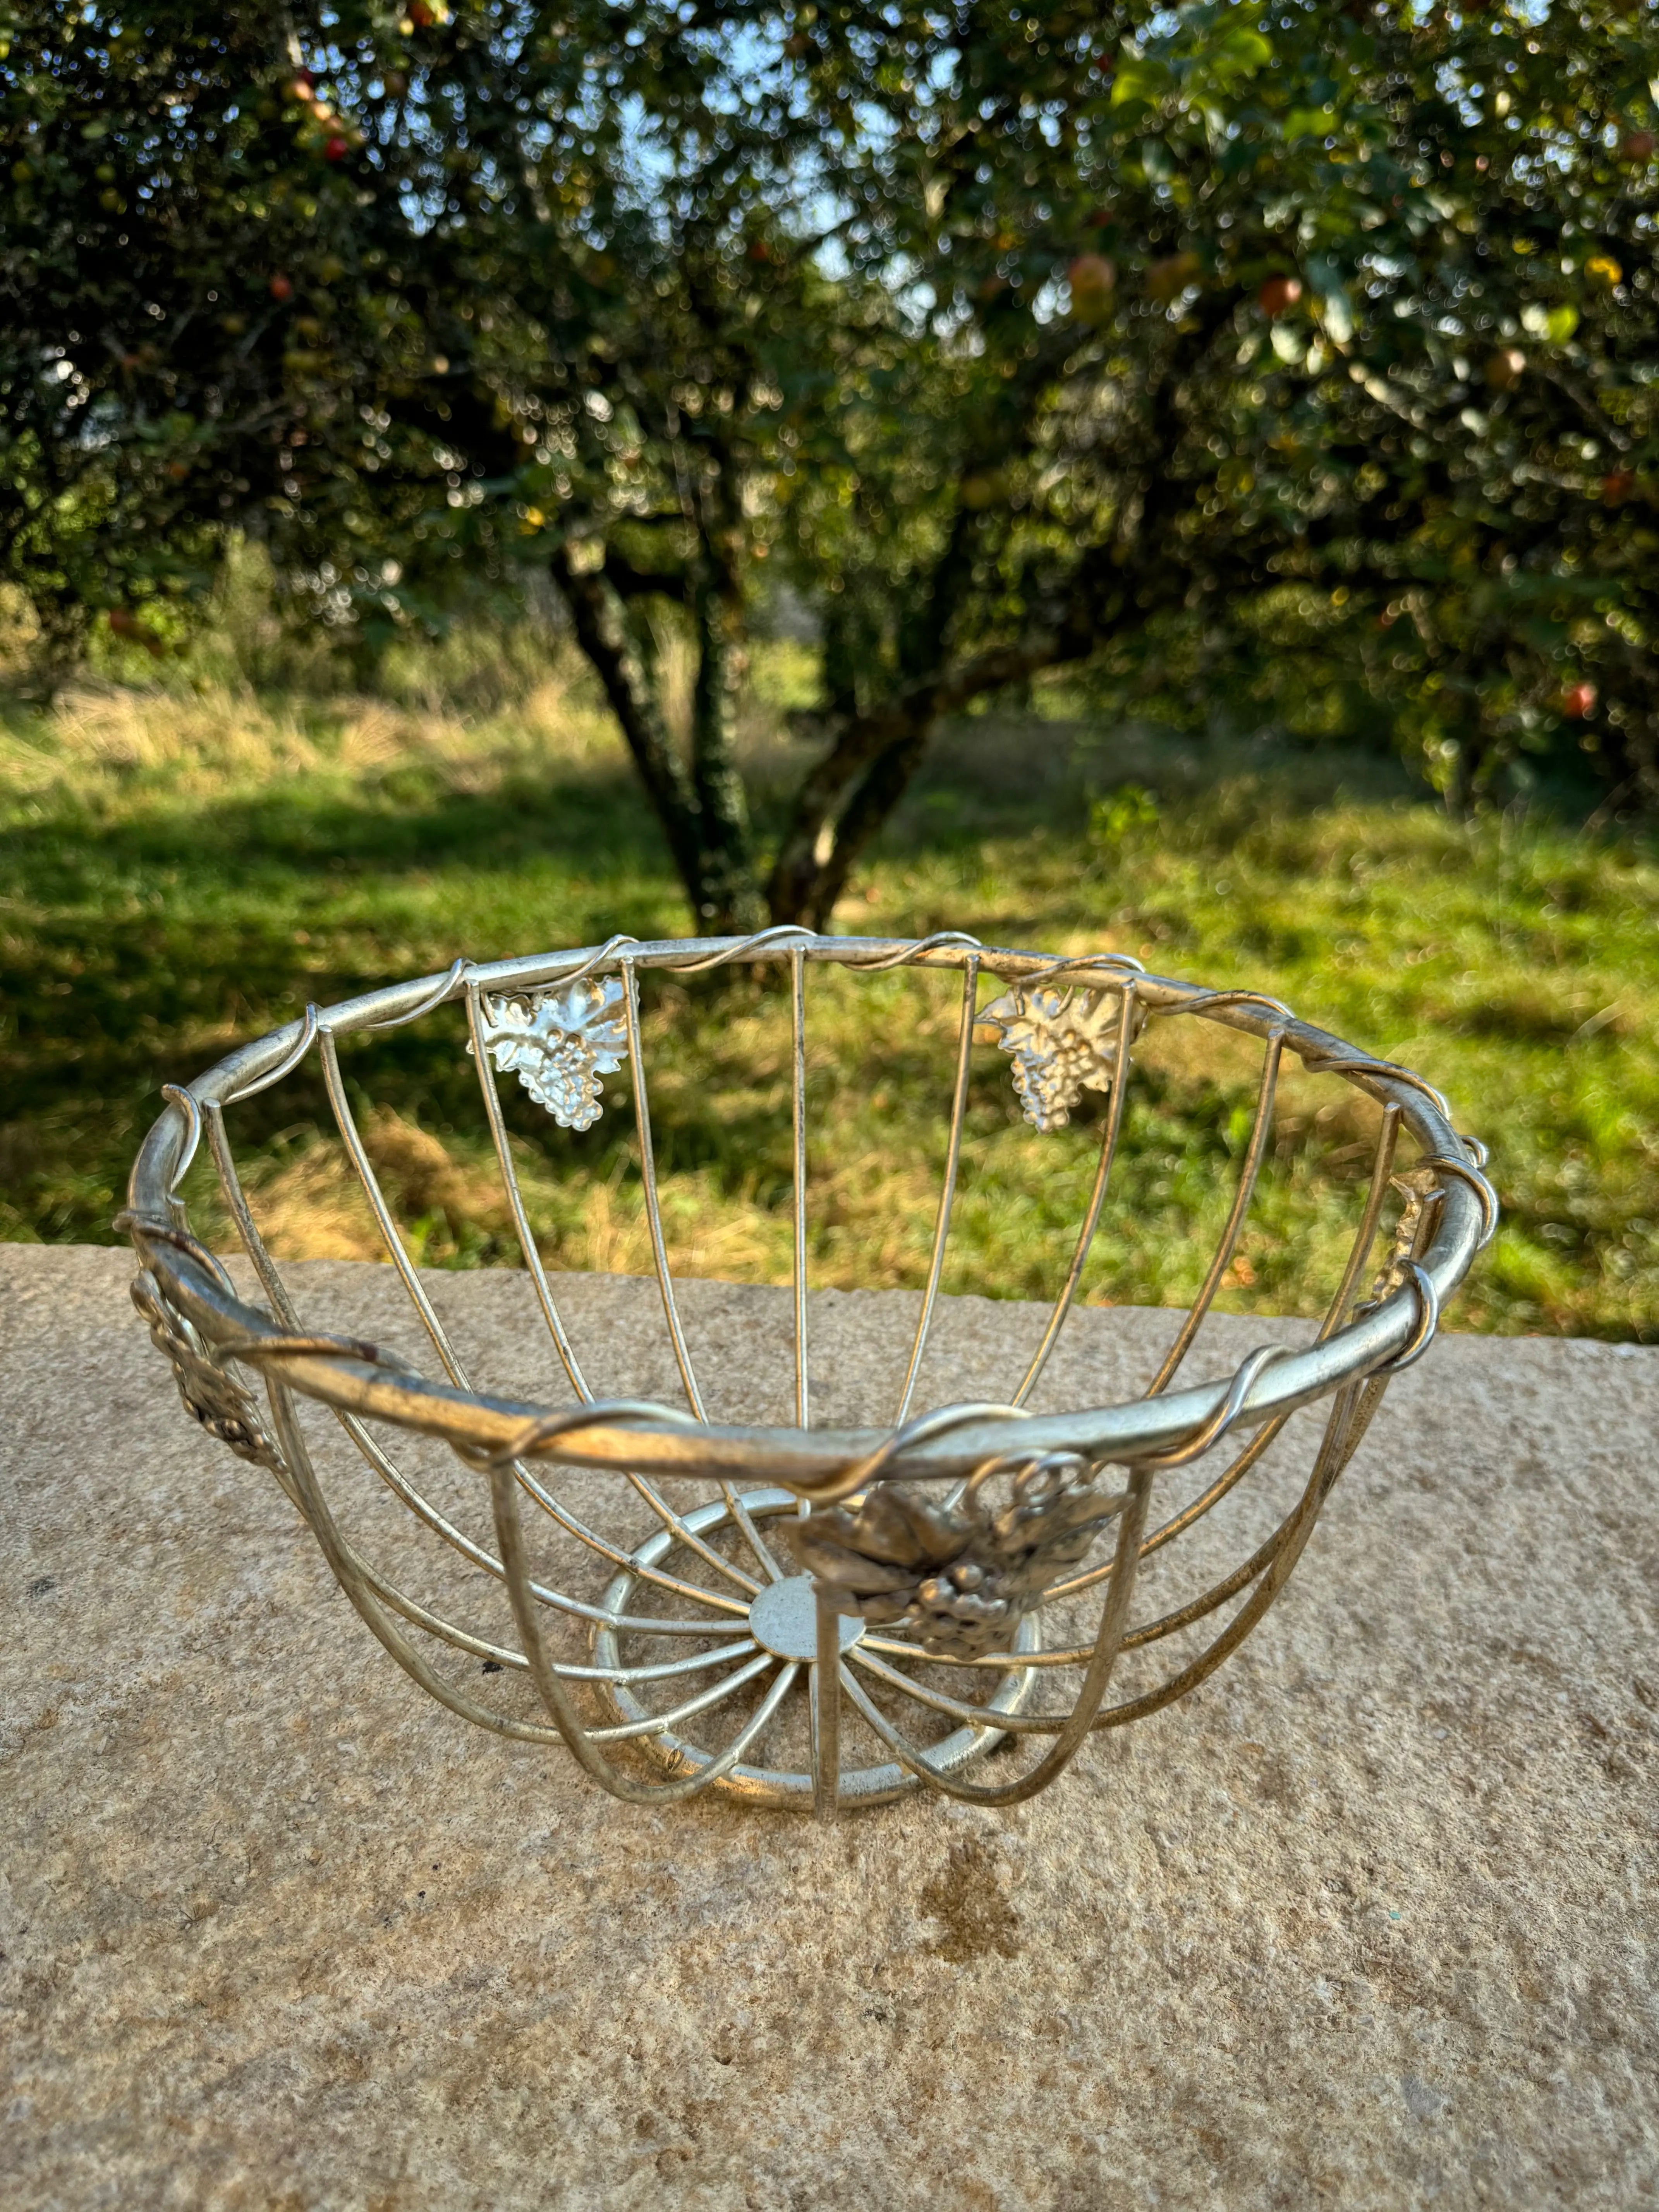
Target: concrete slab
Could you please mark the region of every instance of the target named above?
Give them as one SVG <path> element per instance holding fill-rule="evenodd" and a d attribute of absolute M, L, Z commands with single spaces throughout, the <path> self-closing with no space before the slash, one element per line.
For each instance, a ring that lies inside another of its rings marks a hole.
<path fill-rule="evenodd" d="M 974 2208 L 1607 2206 L 1659 2202 L 1659 1975 L 1656 1975 L 1659 1350 L 1449 1337 L 1396 1386 L 1282 1601 L 1252 1642 L 1190 1702 L 1094 1742 L 1044 1797 L 1004 1815 L 911 1800 L 827 1830 L 715 1802 L 658 1814 L 613 1804 L 556 1752 L 499 1742 L 427 1701 L 373 1644 L 276 1485 L 193 1431 L 125 1298 L 131 1262 L 118 1252 L 0 1247 L 0 1865 L 2 2202 L 21 2208 L 283 2207 L 300 2212 L 494 2212 L 556 2206 L 779 2212 L 884 2203 Z M 717 1411 L 775 1418 L 787 1384 L 787 1305 L 782 1293 L 704 1285 L 686 1304 Z M 913 1301 L 890 1294 L 817 1299 L 814 1371 L 824 1419 L 860 1419 L 901 1372 Z M 559 1397 L 525 1281 L 506 1273 L 432 1278 L 439 1305 L 490 1383 Z M 673 1374 L 651 1285 L 575 1279 L 567 1297 L 598 1388 L 671 1395 Z M 945 1307 L 924 1400 L 1003 1389 L 1037 1311 L 964 1299 Z M 1079 1316 L 1049 1394 L 1095 1403 L 1145 1380 L 1173 1316 L 1109 1310 Z M 294 1269 L 307 1315 L 416 1346 L 389 1270 L 321 1264 Z M 1195 1364 L 1215 1373 L 1273 1326 L 1217 1322 Z"/>

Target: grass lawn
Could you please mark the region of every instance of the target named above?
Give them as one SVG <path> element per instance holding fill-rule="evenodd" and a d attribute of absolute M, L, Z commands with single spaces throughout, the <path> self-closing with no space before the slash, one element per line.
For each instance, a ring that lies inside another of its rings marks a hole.
<path fill-rule="evenodd" d="M 1453 1315 L 1454 1326 L 1659 1340 L 1659 849 L 1628 836 L 1596 840 L 1516 816 L 1455 823 L 1380 764 L 1125 735 L 1057 716 L 971 722 L 949 738 L 836 921 L 847 931 L 968 927 L 993 943 L 1134 951 L 1158 972 L 1264 988 L 1340 1036 L 1422 1069 L 1490 1146 L 1506 1224 Z M 0 1236 L 109 1242 L 129 1161 L 166 1080 L 185 1079 L 243 1037 L 370 983 L 482 957 L 685 927 L 659 840 L 605 726 L 580 690 L 550 675 L 485 707 L 99 686 L 0 725 Z M 918 1284 L 926 1268 L 957 1022 L 953 985 L 908 975 L 859 983 L 830 975 L 814 981 L 812 1275 L 821 1284 Z M 786 1279 L 789 1263 L 787 1011 L 775 990 L 738 980 L 709 995 L 648 986 L 653 1101 L 674 1256 L 696 1273 Z M 1248 1120 L 1253 1057 L 1228 1042 L 1148 1051 L 1121 1165 L 1084 1287 L 1095 1300 L 1175 1302 L 1195 1288 Z M 371 1145 L 423 1261 L 465 1267 L 516 1257 L 488 1160 L 474 1073 L 450 1014 L 347 1051 Z M 1000 1054 L 977 1061 L 947 1288 L 1035 1297 L 1054 1288 L 1091 1163 L 1093 1129 L 1041 1139 L 1018 1121 Z M 1287 1084 L 1274 1151 L 1223 1306 L 1321 1310 L 1367 1161 L 1364 1117 L 1301 1076 Z M 647 1267 L 624 1075 L 609 1079 L 616 1110 L 585 1138 L 562 1136 L 514 1090 L 508 1114 L 538 1240 L 558 1266 Z M 238 1109 L 232 1123 L 273 1243 L 287 1255 L 374 1255 L 373 1231 L 344 1172 L 313 1061 L 304 1078 Z M 773 669 L 750 714 L 761 781 L 792 762 L 772 713 L 790 671 Z M 222 1242 L 226 1224 L 198 1170 L 190 1189 L 198 1225 Z"/>

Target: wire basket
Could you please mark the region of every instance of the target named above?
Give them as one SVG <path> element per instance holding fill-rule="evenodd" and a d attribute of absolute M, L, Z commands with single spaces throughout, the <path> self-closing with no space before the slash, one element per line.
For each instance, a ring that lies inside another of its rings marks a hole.
<path fill-rule="evenodd" d="M 1480 1145 L 1456 1133 L 1443 1099 L 1419 1076 L 1305 1024 L 1270 997 L 1158 978 L 1118 954 L 1060 960 L 946 933 L 918 940 L 833 937 L 785 927 L 738 939 L 635 942 L 453 969 L 319 1010 L 239 1050 L 168 1100 L 139 1154 L 122 1219 L 142 1261 L 133 1295 L 193 1417 L 235 1453 L 275 1474 L 367 1626 L 419 1685 L 459 1716 L 508 1738 L 565 1746 L 592 1778 L 624 1802 L 660 1805 L 715 1790 L 759 1805 L 835 1812 L 922 1788 L 986 1805 L 1018 1802 L 1057 1776 L 1089 1733 L 1148 1716 L 1188 1692 L 1248 1637 L 1280 1592 L 1393 1375 L 1418 1358 L 1498 1216 Z M 929 1261 L 900 1393 L 854 1430 L 813 1425 L 809 1376 L 808 981 L 830 966 L 854 979 L 909 969 L 957 1000 L 955 1059 Z M 641 1027 L 641 994 L 738 966 L 769 981 L 787 1040 L 793 1290 L 789 1420 L 766 1426 L 711 1419 L 669 1261 Z M 1206 1024 L 1260 1043 L 1261 1067 L 1248 1133 L 1216 1164 L 1232 1192 L 1201 1285 L 1144 1392 L 1120 1404 L 1036 1412 L 1031 1401 L 1077 1300 L 1126 1130 L 1126 1106 L 1155 1042 Z M 570 1395 L 562 1406 L 493 1395 L 475 1384 L 411 1258 L 364 1143 L 340 1060 L 340 1039 L 416 1022 L 446 1025 L 476 1061 L 485 1126 L 530 1279 Z M 1042 1143 L 1078 1146 L 1079 1214 L 1054 1255 L 1057 1291 L 1035 1352 L 1019 1361 L 1003 1401 L 915 1407 L 960 1190 L 969 1093 L 989 1064 Z M 578 1149 L 605 1109 L 605 1079 L 626 1072 L 645 1218 L 684 1406 L 593 1396 L 532 1231 L 502 1092 L 521 1085 L 550 1141 Z M 376 1343 L 308 1328 L 256 1224 L 228 1137 L 227 1109 L 291 1077 L 314 1053 L 350 1165 L 442 1376 L 430 1378 Z M 1182 1370 L 1236 1254 L 1270 1146 L 1285 1056 L 1366 1101 L 1370 1175 L 1352 1183 L 1353 1237 L 1322 1322 L 1301 1346 L 1263 1346 L 1218 1378 L 1189 1383 Z M 221 1262 L 192 1236 L 178 1189 L 203 1137 L 266 1306 L 239 1297 Z M 1200 1587 L 1137 1615 L 1136 1595 L 1186 1559 Z M 1256 1501 L 1237 1559 L 1212 1516 L 1228 1498 Z M 373 1499 L 344 1503 L 331 1414 Z"/>

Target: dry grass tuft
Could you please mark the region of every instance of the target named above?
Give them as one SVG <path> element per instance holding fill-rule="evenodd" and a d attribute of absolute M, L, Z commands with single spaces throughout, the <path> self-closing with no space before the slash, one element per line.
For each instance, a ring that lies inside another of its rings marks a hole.
<path fill-rule="evenodd" d="M 362 1134 L 387 1203 L 420 1257 L 439 1257 L 427 1247 L 454 1245 L 464 1224 L 485 1235 L 511 1233 L 506 1201 L 492 1174 L 452 1154 L 441 1140 L 391 1107 L 379 1106 L 366 1116 Z M 285 1164 L 252 1178 L 249 1200 L 272 1254 L 282 1259 L 383 1260 L 387 1256 L 377 1224 L 343 1144 L 317 1135 Z"/>

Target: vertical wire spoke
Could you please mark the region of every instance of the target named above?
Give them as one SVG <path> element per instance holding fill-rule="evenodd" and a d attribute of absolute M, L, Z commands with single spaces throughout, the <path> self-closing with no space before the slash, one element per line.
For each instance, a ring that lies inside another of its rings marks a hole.
<path fill-rule="evenodd" d="M 901 1426 L 908 1418 L 933 1317 L 943 1270 L 958 1176 L 960 1155 L 970 1081 L 973 1035 L 977 1007 L 979 957 L 971 952 L 964 963 L 963 1001 L 957 1067 L 945 1169 L 936 1220 L 930 1267 L 911 1353 L 894 1423 Z"/>
<path fill-rule="evenodd" d="M 1341 1322 L 1356 1290 L 1376 1233 L 1393 1169 L 1402 1118 L 1401 1109 L 1391 1103 L 1383 1110 L 1365 1206 L 1345 1272 L 1317 1340 L 1323 1341 Z"/>
<path fill-rule="evenodd" d="M 1012 1402 L 1023 1407 L 1042 1376 L 1071 1309 L 1099 1222 L 1125 1115 L 1135 1005 L 1134 983 L 1132 978 L 1121 985 L 1115 1074 L 1094 1184 L 1066 1281 L 1054 1307 L 1042 1340 Z"/>
<path fill-rule="evenodd" d="M 391 1261 L 452 1382 L 461 1390 L 471 1389 L 463 1367 L 410 1259 L 359 1133 L 344 1087 L 335 1036 L 325 1026 L 320 1032 L 320 1048 L 327 1092 L 337 1127 Z"/>
<path fill-rule="evenodd" d="M 235 1224 L 240 1241 L 276 1317 L 286 1328 L 296 1331 L 301 1328 L 297 1310 L 252 1214 L 228 1138 L 221 1103 L 211 1099 L 206 1106 L 204 1118 L 210 1148 L 223 1197 Z"/>
<path fill-rule="evenodd" d="M 619 963 L 624 978 L 626 1020 L 632 1069 L 635 1126 L 649 1234 L 661 1301 L 674 1354 L 690 1409 L 698 1420 L 706 1424 L 708 1416 L 696 1376 L 680 1317 L 668 1262 L 661 1216 L 640 1020 L 637 972 L 632 961 L 624 957 Z M 759 1534 L 750 1512 L 732 1483 L 723 1480 L 718 1486 L 732 1520 L 770 1581 L 783 1579 L 781 1569 Z"/>
<path fill-rule="evenodd" d="M 659 1203 L 647 1085 L 641 1041 L 636 969 L 630 959 L 621 962 L 625 986 L 625 1013 L 632 1071 L 635 1127 L 647 1225 L 661 1301 L 673 1352 L 690 1410 L 698 1420 L 707 1422 L 706 1407 L 696 1379 L 679 1315 L 667 1258 Z"/>
<path fill-rule="evenodd" d="M 816 1656 L 809 1675 L 811 1770 L 814 1816 L 822 1822 L 836 1820 L 840 1800 L 841 1742 L 840 1614 L 832 1590 L 815 1585 L 816 1628 Z"/>
<path fill-rule="evenodd" d="M 489 1060 L 483 1032 L 479 986 L 471 981 L 466 992 L 466 1009 L 475 1060 L 491 1137 L 520 1249 L 530 1273 L 550 1335 L 573 1389 L 583 1402 L 592 1402 L 592 1393 L 586 1383 L 551 1290 L 527 1217 L 513 1160 L 494 1069 Z"/>
<path fill-rule="evenodd" d="M 792 1106 L 795 1424 L 804 1431 L 810 1425 L 810 1389 L 807 1309 L 807 1261 L 805 1076 L 805 961 L 804 951 L 797 949 L 790 954 L 792 991 Z M 803 1516 L 811 1510 L 803 1499 L 799 1510 Z"/>
<path fill-rule="evenodd" d="M 1201 1289 L 1146 1396 L 1162 1395 L 1182 1364 L 1204 1321 L 1231 1259 L 1250 1204 L 1273 1128 L 1274 1100 L 1284 1048 L 1283 1030 L 1275 1030 L 1270 1036 L 1265 1054 L 1251 1138 L 1228 1219 Z"/>

